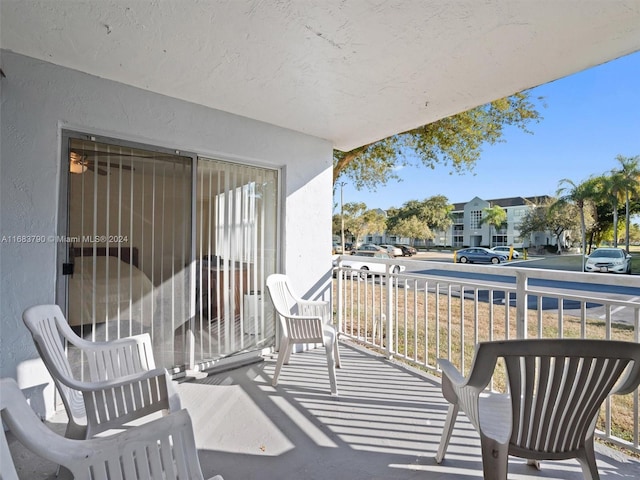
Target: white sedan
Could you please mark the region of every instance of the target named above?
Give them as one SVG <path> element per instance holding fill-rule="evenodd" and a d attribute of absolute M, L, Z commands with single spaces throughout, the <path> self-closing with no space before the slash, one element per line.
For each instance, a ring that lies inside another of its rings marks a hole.
<path fill-rule="evenodd" d="M 403 256 L 403 254 L 402 249 L 393 245 L 386 244 L 384 245 L 379 245 L 383 248 L 386 249 L 388 253 L 394 257 Z"/>
<path fill-rule="evenodd" d="M 508 256 L 510 252 L 511 248 L 512 247 L 506 246 L 497 246 L 490 249 L 494 251 L 505 254 Z M 520 253 L 516 250 L 514 248 L 512 258 L 516 259 L 520 257 Z"/>
<path fill-rule="evenodd" d="M 391 259 L 392 257 L 387 252 L 359 252 L 355 255 L 353 255 L 348 259 L 342 261 L 342 267 L 353 270 L 350 272 L 345 272 L 345 276 L 353 276 L 358 275 L 362 278 L 366 278 L 372 273 L 386 273 L 386 269 L 387 265 L 384 263 L 377 263 L 370 260 L 373 259 Z M 397 274 L 405 270 L 405 266 L 401 265 L 393 265 L 389 268 L 392 273 Z"/>
<path fill-rule="evenodd" d="M 584 268 L 584 272 L 597 272 L 620 273 L 631 274 L 631 260 L 632 256 L 626 253 L 626 251 L 620 248 L 596 248 L 591 254 L 587 256 Z"/>

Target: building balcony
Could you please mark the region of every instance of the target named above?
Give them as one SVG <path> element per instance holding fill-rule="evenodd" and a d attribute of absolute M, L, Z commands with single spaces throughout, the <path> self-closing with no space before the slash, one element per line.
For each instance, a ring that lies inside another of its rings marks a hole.
<path fill-rule="evenodd" d="M 337 370 L 339 397 L 330 396 L 326 361 L 323 348 L 294 354 L 282 371 L 277 388 L 271 386 L 276 354 L 267 353 L 250 364 L 224 372 L 195 374 L 178 385 L 183 404 L 192 417 L 200 459 L 205 477 L 221 474 L 227 479 L 323 479 L 327 478 L 384 479 L 482 479 L 482 464 L 478 434 L 462 414 L 456 424 L 445 461 L 439 465 L 434 460 L 447 410 L 435 362 L 438 357 L 450 358 L 466 374 L 470 368 L 474 345 L 481 341 L 529 337 L 568 337 L 621 339 L 640 342 L 640 277 L 541 270 L 511 266 L 463 266 L 457 264 L 394 259 L 379 261 L 388 266 L 402 261 L 408 270 L 398 275 L 387 273 L 364 276 L 337 267 L 333 293 L 335 320 L 340 332 L 341 368 Z M 606 403 L 598 422 L 598 437 L 607 443 L 597 442 L 598 467 L 602 479 L 638 478 L 640 474 L 638 391 Z M 510 458 L 509 478 L 575 480 L 583 478 L 578 461 L 542 462 L 542 473 L 527 466 L 525 460 Z M 55 466 L 35 459 L 9 438 L 21 478 L 55 479 Z M 61 414 L 49 423 L 57 431 L 63 434 L 66 421 Z"/>

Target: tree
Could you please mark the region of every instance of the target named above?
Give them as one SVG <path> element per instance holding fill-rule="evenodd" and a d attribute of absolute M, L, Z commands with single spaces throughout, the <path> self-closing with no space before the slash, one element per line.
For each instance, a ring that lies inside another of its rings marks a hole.
<path fill-rule="evenodd" d="M 507 224 L 507 213 L 500 205 L 495 205 L 491 207 L 484 208 L 482 218 L 480 222 L 481 225 L 489 225 L 490 229 L 490 234 L 489 247 L 492 247 L 492 239 L 491 230 L 492 226 L 495 231 Z"/>
<path fill-rule="evenodd" d="M 412 200 L 405 202 L 402 207 L 390 209 L 388 213 L 389 217 L 387 223 L 390 233 L 411 238 L 420 238 L 429 239 L 433 238 L 433 231 L 442 231 L 448 229 L 452 222 L 450 215 L 453 207 L 445 196 L 441 195 L 437 195 L 428 198 L 422 201 Z M 399 232 L 406 232 L 410 229 L 416 229 L 420 231 L 419 235 L 410 236 Z"/>
<path fill-rule="evenodd" d="M 592 205 L 599 194 L 600 180 L 596 177 L 592 177 L 578 184 L 567 178 L 559 180 L 559 187 L 557 192 L 558 198 L 553 207 L 555 209 L 564 207 L 568 204 L 573 204 L 578 208 L 581 230 L 581 249 L 583 257 L 583 268 L 584 266 L 584 257 L 586 250 L 586 230 L 587 230 L 585 209 Z"/>
<path fill-rule="evenodd" d="M 632 197 L 637 196 L 640 189 L 640 156 L 630 157 L 626 157 L 619 155 L 615 158 L 620 164 L 620 173 L 625 180 L 625 188 L 624 192 L 625 200 L 625 247 L 628 254 L 630 250 L 630 231 L 631 227 L 630 220 L 630 201 Z"/>
<path fill-rule="evenodd" d="M 578 208 L 574 205 L 567 205 L 563 208 L 553 208 L 553 200 L 547 205 L 547 220 L 548 230 L 552 231 L 556 237 L 557 253 L 560 254 L 562 250 L 563 242 L 563 237 L 565 233 L 579 228 L 580 226 Z"/>
<path fill-rule="evenodd" d="M 613 246 L 617 248 L 618 240 L 619 202 L 628 185 L 627 180 L 618 170 L 612 170 L 610 175 L 604 175 L 599 178 L 601 185 L 601 199 L 602 199 L 611 206 L 611 210 L 613 214 Z"/>
<path fill-rule="evenodd" d="M 378 210 L 367 210 L 367 206 L 362 202 L 352 202 L 343 205 L 345 228 L 349 233 L 355 237 L 355 244 L 359 243 L 361 237 L 368 233 L 373 233 L 384 232 L 386 229 L 386 217 Z"/>
<path fill-rule="evenodd" d="M 398 180 L 397 167 L 420 164 L 433 169 L 438 164 L 448 165 L 456 172 L 470 171 L 481 154 L 481 147 L 485 144 L 494 144 L 502 141 L 503 132 L 506 126 L 514 126 L 526 132 L 531 133 L 526 127 L 532 122 L 537 122 L 542 118 L 530 100 L 527 91 L 513 95 L 393 136 L 362 146 L 348 152 L 334 150 L 333 185 L 341 178 L 349 178 L 356 188 L 375 190 L 378 185 L 385 185 L 391 180 Z"/>
<path fill-rule="evenodd" d="M 549 230 L 549 226 L 547 217 L 548 205 L 532 205 L 522 218 L 519 227 L 520 235 L 523 239 L 537 232 L 544 232 Z"/>
<path fill-rule="evenodd" d="M 403 237 L 409 238 L 412 247 L 414 244 L 414 239 L 419 238 L 425 239 L 425 240 L 433 238 L 433 234 L 426 222 L 419 219 L 415 216 L 412 216 L 407 218 L 403 218 L 397 221 L 389 231 L 391 234 Z"/>
<path fill-rule="evenodd" d="M 561 208 L 557 208 L 559 204 L 555 198 L 550 198 L 539 205 L 533 206 L 523 217 L 520 226 L 520 233 L 522 237 L 538 232 L 552 231 L 556 238 L 557 250 L 560 254 L 562 246 L 562 238 L 565 232 L 573 230 L 579 227 L 577 205 L 563 203 Z"/>

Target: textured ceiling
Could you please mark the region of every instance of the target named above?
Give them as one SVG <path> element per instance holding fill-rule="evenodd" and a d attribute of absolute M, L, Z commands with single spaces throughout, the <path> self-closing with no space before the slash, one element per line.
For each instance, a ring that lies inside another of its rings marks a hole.
<path fill-rule="evenodd" d="M 336 148 L 348 150 L 496 99 L 579 71 L 640 49 L 640 0 L 467 0 L 348 0 L 206 0 L 1 0 L 0 5 L 0 46 L 12 51 L 116 81 L 331 140 Z"/>

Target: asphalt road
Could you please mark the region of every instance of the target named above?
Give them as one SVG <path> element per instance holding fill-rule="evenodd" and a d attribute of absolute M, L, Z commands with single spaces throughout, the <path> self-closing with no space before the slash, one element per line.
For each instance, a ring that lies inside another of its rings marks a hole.
<path fill-rule="evenodd" d="M 570 292 L 579 296 L 581 292 L 597 292 L 598 296 L 614 299 L 632 301 L 640 301 L 640 288 L 630 287 L 623 284 L 625 276 L 621 276 L 621 285 L 606 285 L 580 282 L 537 279 L 531 279 L 529 285 L 548 292 Z M 461 278 L 508 284 L 516 284 L 515 276 L 509 274 L 509 268 L 518 266 L 525 266 L 529 268 L 556 268 L 552 257 L 540 257 L 525 261 L 519 261 L 511 262 L 502 266 L 500 274 L 488 274 L 448 271 L 435 268 L 421 269 L 417 267 L 408 269 L 408 273 L 425 274 L 451 278 Z M 425 260 L 452 263 L 452 253 L 444 252 L 423 252 L 411 258 L 415 260 Z M 615 310 L 615 322 L 633 325 L 633 311 L 629 308 L 621 307 Z M 563 305 L 564 313 L 580 315 L 580 302 L 572 300 L 564 300 Z M 605 311 L 601 304 L 589 302 L 586 307 L 590 309 L 590 315 L 605 319 Z M 558 300 L 544 297 L 542 301 L 542 310 L 552 310 L 558 308 Z M 538 308 L 538 298 L 531 296 L 528 300 L 528 308 Z M 504 303 L 504 292 L 494 292 L 494 302 Z M 488 301 L 488 291 L 479 292 L 479 300 Z M 515 295 L 511 294 L 509 303 L 515 305 Z"/>

